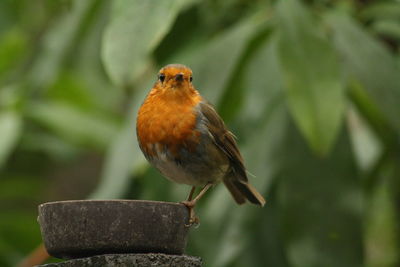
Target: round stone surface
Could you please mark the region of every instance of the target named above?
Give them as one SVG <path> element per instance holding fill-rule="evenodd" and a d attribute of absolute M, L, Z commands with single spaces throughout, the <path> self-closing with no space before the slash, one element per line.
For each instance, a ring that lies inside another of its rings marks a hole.
<path fill-rule="evenodd" d="M 39 205 L 39 222 L 45 246 L 50 255 L 59 258 L 66 259 L 86 257 L 96 255 L 115 253 L 150 253 L 183 254 L 187 241 L 189 215 L 188 210 L 184 205 L 176 203 L 134 200 L 78 200 L 76 201 L 64 201 L 47 203 Z"/>

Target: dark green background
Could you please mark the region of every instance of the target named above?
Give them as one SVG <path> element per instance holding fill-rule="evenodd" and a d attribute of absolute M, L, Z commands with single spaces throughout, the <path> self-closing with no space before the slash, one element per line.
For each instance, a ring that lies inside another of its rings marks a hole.
<path fill-rule="evenodd" d="M 0 266 L 13 266 L 41 242 L 36 216 L 38 203 L 57 200 L 95 198 L 119 198 L 182 201 L 190 187 L 170 183 L 146 163 L 137 145 L 135 131 L 136 110 L 154 82 L 159 68 L 170 63 L 181 63 L 193 68 L 195 85 L 202 95 L 215 104 L 229 127 L 236 135 L 253 183 L 266 198 L 267 204 L 263 209 L 251 205 L 237 206 L 223 185 L 213 188 L 196 208 L 202 224 L 191 232 L 188 253 L 202 257 L 206 266 L 399 266 L 400 232 L 400 74 L 399 70 L 400 18 L 400 1 L 378 0 L 263 1 L 241 0 L 83 0 L 48 0 L 24 1 L 2 0 L 0 4 Z"/>

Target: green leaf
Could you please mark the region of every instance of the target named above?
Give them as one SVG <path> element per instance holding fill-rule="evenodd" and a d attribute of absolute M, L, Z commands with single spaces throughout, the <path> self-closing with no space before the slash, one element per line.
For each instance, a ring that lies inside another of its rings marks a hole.
<path fill-rule="evenodd" d="M 356 159 L 360 170 L 367 171 L 377 162 L 379 156 L 382 152 L 382 146 L 378 138 L 374 133 L 366 122 L 357 111 L 354 107 L 349 110 L 347 118 L 349 133 L 354 153 Z"/>
<path fill-rule="evenodd" d="M 396 266 L 398 262 L 398 253 L 399 243 L 396 237 L 399 232 L 399 225 L 397 220 L 395 203 L 391 194 L 391 184 L 386 180 L 382 179 L 373 190 L 370 200 L 368 204 L 369 208 L 366 215 L 365 230 L 366 254 L 366 266 Z"/>
<path fill-rule="evenodd" d="M 283 99 L 282 85 L 282 77 L 277 52 L 276 33 L 263 42 L 263 43 L 250 59 L 244 75 L 244 84 L 243 86 L 246 90 L 243 102 L 243 106 L 238 117 L 242 124 L 242 128 L 250 134 L 253 132 L 253 128 L 261 124 L 263 124 L 266 118 L 265 113 L 268 110 L 274 107 L 278 101 Z M 282 105 L 281 101 L 278 102 Z"/>
<path fill-rule="evenodd" d="M 12 28 L 1 36 L 0 37 L 0 77 L 2 77 L 4 72 L 10 71 L 14 67 L 15 67 L 20 60 L 25 55 L 27 46 L 26 36 L 16 28 Z"/>
<path fill-rule="evenodd" d="M 221 99 L 234 71 L 245 51 L 246 47 L 253 36 L 259 29 L 260 26 L 267 18 L 258 16 L 251 16 L 240 21 L 236 24 L 217 35 L 206 43 L 202 43 L 197 49 L 191 50 L 177 56 L 172 59 L 188 66 L 193 70 L 193 82 L 195 86 L 204 97 L 216 105 Z"/>
<path fill-rule="evenodd" d="M 394 1 L 377 1 L 376 3 L 372 3 L 362 10 L 360 14 L 361 18 L 368 20 L 378 19 L 391 19 L 398 20 L 400 17 L 400 5 L 398 2 Z"/>
<path fill-rule="evenodd" d="M 333 143 L 341 125 L 344 108 L 344 87 L 341 80 L 338 61 L 334 50 L 328 41 L 320 32 L 307 10 L 297 0 L 280 1 L 277 8 L 279 20 L 280 39 L 279 44 L 279 53 L 289 109 L 295 121 L 311 147 L 316 153 L 323 155 L 328 153 Z"/>
<path fill-rule="evenodd" d="M 30 131 L 24 134 L 21 140 L 21 147 L 25 153 L 38 153 L 45 154 L 55 162 L 58 161 L 66 161 L 75 159 L 83 151 L 82 147 L 62 139 L 52 133 L 45 133 L 42 131 Z"/>
<path fill-rule="evenodd" d="M 27 79 L 30 87 L 42 89 L 53 83 L 62 67 L 65 59 L 69 54 L 71 48 L 76 40 L 75 39 L 79 33 L 79 30 L 82 22 L 92 6 L 95 4 L 95 0 L 88 0 L 86 1 L 74 1 L 71 10 L 62 14 L 50 28 L 42 38 L 40 46 L 41 48 L 35 57 L 37 57 L 30 68 Z"/>
<path fill-rule="evenodd" d="M 120 198 L 127 192 L 130 175 L 134 173 L 138 170 L 145 164 L 145 159 L 141 151 L 137 142 L 136 131 L 136 122 L 137 112 L 153 81 L 153 74 L 152 78 L 144 77 L 145 82 L 140 86 L 141 90 L 134 96 L 123 126 L 112 141 L 108 149 L 106 156 L 104 167 L 102 171 L 100 182 L 97 187 L 89 197 L 92 199 L 101 199 Z"/>
<path fill-rule="evenodd" d="M 245 75 L 249 66 L 250 61 L 254 59 L 254 55 L 259 49 L 273 34 L 274 24 L 264 16 L 262 18 L 266 21 L 258 21 L 256 16 L 254 16 L 253 21 L 254 26 L 252 31 L 247 38 L 248 40 L 245 44 L 244 50 L 236 64 L 234 69 L 230 76 L 229 82 L 226 87 L 223 94 L 220 98 L 218 105 L 218 110 L 222 118 L 228 122 L 244 112 L 241 109 L 244 104 L 247 92 L 262 91 L 267 88 L 265 86 L 257 86 L 265 81 L 265 80 L 258 77 L 253 77 L 256 87 L 248 87 L 255 85 L 249 84 L 251 85 L 245 84 L 249 81 L 245 81 Z M 259 106 L 254 106 L 254 109 L 259 109 L 259 111 L 263 111 L 264 105 Z M 271 64 L 262 65 L 260 69 L 268 69 Z M 259 70 L 253 69 L 254 73 L 259 73 Z M 273 66 L 276 62 L 275 60 L 272 64 Z M 276 80 L 281 80 L 279 76 Z M 262 81 L 262 82 L 258 83 L 255 81 Z M 260 99 L 259 103 L 264 101 Z"/>
<path fill-rule="evenodd" d="M 104 70 L 104 66 L 100 56 L 101 52 L 104 29 L 108 22 L 105 18 L 109 14 L 113 1 L 97 1 L 98 4 L 93 12 L 95 14 L 87 27 L 88 29 L 81 34 L 81 38 L 76 53 L 79 55 L 74 62 L 73 70 L 66 74 L 72 74 L 72 77 L 63 77 L 68 79 L 75 79 L 79 82 L 83 82 L 85 86 L 85 94 L 91 97 L 91 102 L 96 105 L 107 113 L 113 113 L 113 111 L 118 110 L 121 102 L 125 97 L 123 88 L 118 88 L 113 84 L 107 76 Z M 59 80 L 61 86 L 62 81 Z"/>
<path fill-rule="evenodd" d="M 330 12 L 326 17 L 326 21 L 333 31 L 333 43 L 340 54 L 341 54 L 343 67 L 346 71 L 347 78 L 351 81 L 355 79 L 362 84 L 365 88 L 368 94 L 382 112 L 393 128 L 400 132 L 400 106 L 398 101 L 400 98 L 400 71 L 395 59 L 385 47 L 364 30 L 352 19 L 346 15 L 336 12 Z"/>
<path fill-rule="evenodd" d="M 132 172 L 145 163 L 145 160 L 139 147 L 135 133 L 136 117 L 137 105 L 134 105 L 134 108 L 130 109 L 125 125 L 117 135 L 111 144 L 105 159 L 105 164 L 101 176 L 100 182 L 97 187 L 89 197 L 91 199 L 107 199 L 120 198 L 127 192 L 129 179 Z"/>
<path fill-rule="evenodd" d="M 0 131 L 1 135 L 0 142 L 0 169 L 4 164 L 8 157 L 13 150 L 19 139 L 21 133 L 22 127 L 22 122 L 21 117 L 17 113 L 9 111 L 0 112 Z"/>
<path fill-rule="evenodd" d="M 177 0 L 153 1 L 143 0 L 117 0 L 113 2 L 113 8 L 109 24 L 106 28 L 103 39 L 102 58 L 107 71 L 113 82 L 120 86 L 128 84 L 146 68 L 149 55 L 168 32 L 176 17 L 182 9 L 188 5 L 191 1 Z"/>
<path fill-rule="evenodd" d="M 71 142 L 85 146 L 97 147 L 101 149 L 107 145 L 117 132 L 117 125 L 115 122 L 105 118 L 80 109 L 69 104 L 53 101 L 55 102 L 43 102 L 31 104 L 28 108 L 27 116 L 55 133 Z"/>
<path fill-rule="evenodd" d="M 290 266 L 294 267 L 313 266 L 363 266 L 363 241 L 362 230 L 363 226 L 362 217 L 364 210 L 362 193 L 360 185 L 360 180 L 351 149 L 348 135 L 343 131 L 339 136 L 337 144 L 328 157 L 322 158 L 318 157 L 310 151 L 293 124 L 287 130 L 279 151 L 275 155 L 274 159 L 280 163 L 280 170 L 275 178 L 277 182 L 277 201 L 279 209 L 280 221 L 280 234 L 284 243 Z"/>
<path fill-rule="evenodd" d="M 399 20 L 380 20 L 382 21 L 375 22 L 372 26 L 373 30 L 379 34 L 400 41 L 400 25 Z"/>

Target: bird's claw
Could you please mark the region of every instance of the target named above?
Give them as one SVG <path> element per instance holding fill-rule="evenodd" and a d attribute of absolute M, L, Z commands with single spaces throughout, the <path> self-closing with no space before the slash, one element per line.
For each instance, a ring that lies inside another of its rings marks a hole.
<path fill-rule="evenodd" d="M 188 208 L 189 212 L 189 223 L 184 226 L 189 227 L 190 227 L 193 225 L 197 226 L 200 224 L 200 220 L 195 214 L 194 210 L 195 202 L 193 201 L 181 201 L 180 203 L 184 205 Z"/>
<path fill-rule="evenodd" d="M 195 226 L 196 229 L 200 224 L 200 221 L 198 217 L 196 216 L 193 217 L 189 219 L 189 223 L 184 225 L 187 227 Z"/>

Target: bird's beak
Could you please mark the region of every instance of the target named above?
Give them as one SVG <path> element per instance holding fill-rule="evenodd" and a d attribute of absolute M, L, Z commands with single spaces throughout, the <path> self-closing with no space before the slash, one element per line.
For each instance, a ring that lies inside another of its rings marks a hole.
<path fill-rule="evenodd" d="M 175 76 L 175 81 L 180 82 L 182 82 L 184 79 L 184 75 L 181 73 L 177 74 Z"/>

